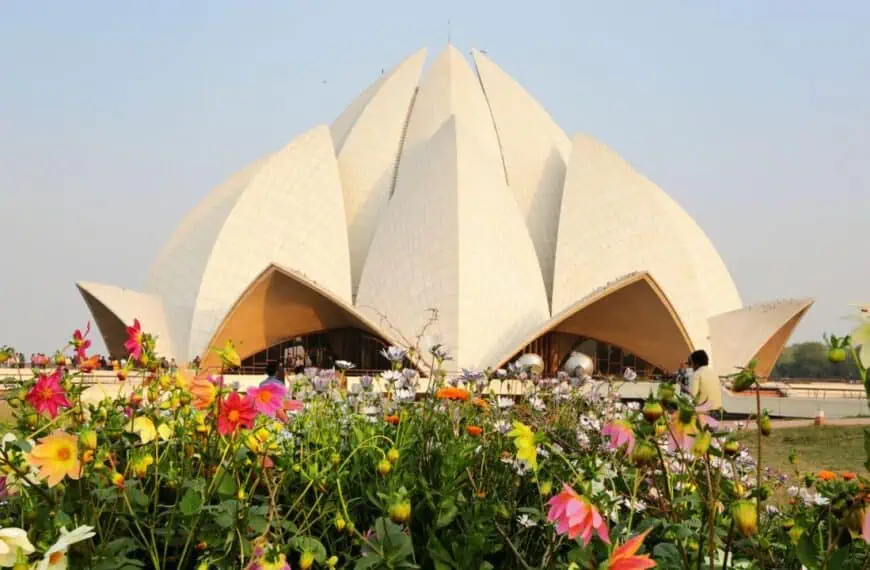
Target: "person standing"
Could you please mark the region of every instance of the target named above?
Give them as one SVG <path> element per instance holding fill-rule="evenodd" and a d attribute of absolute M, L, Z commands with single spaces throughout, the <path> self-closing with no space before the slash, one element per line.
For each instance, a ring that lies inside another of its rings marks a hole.
<path fill-rule="evenodd" d="M 306 366 L 306 353 L 301 337 L 297 337 L 294 341 L 293 345 L 289 347 L 285 350 L 285 360 L 287 368 L 292 370 L 297 374 L 303 373 Z"/>
<path fill-rule="evenodd" d="M 269 361 L 266 366 L 266 370 L 267 378 L 260 382 L 260 388 L 270 384 L 277 384 L 285 387 L 285 383 L 283 379 L 279 377 L 279 368 L 278 363 L 274 361 Z"/>
<path fill-rule="evenodd" d="M 698 404 L 708 406 L 709 411 L 722 410 L 722 395 L 721 385 L 718 377 L 709 365 L 709 358 L 705 350 L 698 350 L 691 354 L 689 360 L 693 370 L 690 381 L 690 394 L 695 397 Z"/>
<path fill-rule="evenodd" d="M 689 389 L 690 373 L 687 362 L 683 361 L 680 365 L 676 373 L 676 380 L 678 384 L 683 391 L 688 393 Z"/>

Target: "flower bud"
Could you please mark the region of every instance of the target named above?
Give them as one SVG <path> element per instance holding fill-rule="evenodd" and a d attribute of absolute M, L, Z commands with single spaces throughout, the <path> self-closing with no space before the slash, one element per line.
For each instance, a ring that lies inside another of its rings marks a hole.
<path fill-rule="evenodd" d="M 652 400 L 648 400 L 643 407 L 642 413 L 646 420 L 654 424 L 658 419 L 662 417 L 664 411 L 662 406 L 659 402 Z"/>
<path fill-rule="evenodd" d="M 110 480 L 112 484 L 119 488 L 123 488 L 124 486 L 125 480 L 124 476 L 120 473 L 116 471 L 110 475 Z"/>
<path fill-rule="evenodd" d="M 382 459 L 377 465 L 377 472 L 382 476 L 386 476 L 390 472 L 391 468 L 391 463 L 386 459 Z"/>
<path fill-rule="evenodd" d="M 79 445 L 87 450 L 95 450 L 97 447 L 97 434 L 95 430 L 88 429 L 81 432 L 79 436 Z"/>
<path fill-rule="evenodd" d="M 301 556 L 299 562 L 300 568 L 303 570 L 307 570 L 311 568 L 313 564 L 315 557 L 314 553 L 309 551 L 305 551 Z"/>
<path fill-rule="evenodd" d="M 791 530 L 794 526 L 796 521 L 792 518 L 787 518 L 782 521 L 782 528 L 787 531 Z"/>
<path fill-rule="evenodd" d="M 794 546 L 796 546 L 800 540 L 800 539 L 805 531 L 803 527 L 795 526 L 789 530 L 789 536 Z"/>
<path fill-rule="evenodd" d="M 330 462 L 331 462 L 333 466 L 338 466 L 341 462 L 341 456 L 337 453 L 333 453 L 330 458 Z"/>
<path fill-rule="evenodd" d="M 861 533 L 864 519 L 865 517 L 865 509 L 851 509 L 843 519 L 844 526 L 854 533 Z"/>
<path fill-rule="evenodd" d="M 752 536 L 757 533 L 758 522 L 756 506 L 752 502 L 745 500 L 741 500 L 736 502 L 732 505 L 731 512 L 736 528 L 742 535 L 747 537 Z"/>
<path fill-rule="evenodd" d="M 396 449 L 395 448 L 391 448 L 387 453 L 387 458 L 389 462 L 395 464 L 398 460 L 400 456 L 400 452 Z"/>
<path fill-rule="evenodd" d="M 389 507 L 389 516 L 392 521 L 398 524 L 404 524 L 409 520 L 411 513 L 411 507 L 410 503 L 406 501 L 402 501 Z"/>
<path fill-rule="evenodd" d="M 347 527 L 346 522 L 341 516 L 337 516 L 334 522 L 335 529 L 339 532 L 341 532 Z"/>
<path fill-rule="evenodd" d="M 712 440 L 712 437 L 709 431 L 703 431 L 694 438 L 694 442 L 692 446 L 692 452 L 696 457 L 701 458 L 707 454 Z"/>
<path fill-rule="evenodd" d="M 663 435 L 668 432 L 667 431 L 668 429 L 666 424 L 665 423 L 660 421 L 655 424 L 655 434 L 658 438 L 659 437 Z"/>
<path fill-rule="evenodd" d="M 730 456 L 734 456 L 738 454 L 740 450 L 740 444 L 737 440 L 733 439 L 729 439 L 724 442 L 723 446 L 723 450 L 726 455 Z"/>
<path fill-rule="evenodd" d="M 665 401 L 669 401 L 674 399 L 675 393 L 675 389 L 673 384 L 663 383 L 659 385 L 657 395 L 658 399 Z"/>
<path fill-rule="evenodd" d="M 763 413 L 760 419 L 759 425 L 761 432 L 763 436 L 769 436 L 772 431 L 772 426 L 770 417 L 767 413 Z"/>
<path fill-rule="evenodd" d="M 327 559 L 326 563 L 329 569 L 330 568 L 335 568 L 338 562 L 338 557 L 334 555 Z"/>
<path fill-rule="evenodd" d="M 632 451 L 631 460 L 637 465 L 647 465 L 656 461 L 658 453 L 655 446 L 651 443 L 645 440 L 637 440 Z"/>
<path fill-rule="evenodd" d="M 539 490 L 540 495 L 544 497 L 548 496 L 551 494 L 553 486 L 551 481 L 547 480 L 540 483 Z"/>

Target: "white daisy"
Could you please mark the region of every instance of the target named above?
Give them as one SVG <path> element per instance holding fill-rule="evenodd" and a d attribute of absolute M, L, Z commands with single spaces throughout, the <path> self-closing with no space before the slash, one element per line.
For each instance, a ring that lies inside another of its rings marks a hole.
<path fill-rule="evenodd" d="M 70 546 L 74 544 L 88 539 L 94 536 L 93 527 L 87 526 L 81 526 L 71 531 L 67 531 L 65 527 L 60 529 L 61 536 L 58 539 L 46 552 L 42 560 L 39 561 L 36 570 L 66 570 L 68 567 L 68 560 L 67 553 Z"/>
<path fill-rule="evenodd" d="M 526 514 L 523 514 L 516 519 L 519 525 L 525 528 L 532 528 L 537 526 L 537 523 Z"/>
<path fill-rule="evenodd" d="M 27 534 L 23 529 L 11 527 L 0 529 L 0 567 L 12 567 L 17 561 L 19 550 L 25 555 L 31 554 L 35 549 L 28 539 Z"/>

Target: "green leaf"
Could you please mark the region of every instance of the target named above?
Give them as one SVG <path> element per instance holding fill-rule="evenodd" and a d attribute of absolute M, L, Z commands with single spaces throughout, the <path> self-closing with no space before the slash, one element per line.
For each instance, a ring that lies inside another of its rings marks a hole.
<path fill-rule="evenodd" d="M 224 512 L 215 516 L 214 520 L 216 524 L 223 528 L 229 528 L 233 527 L 235 523 L 235 519 L 228 514 Z"/>
<path fill-rule="evenodd" d="M 376 567 L 382 563 L 384 559 L 371 553 L 367 555 L 360 558 L 354 566 L 354 570 L 365 570 Z"/>
<path fill-rule="evenodd" d="M 827 568 L 834 570 L 845 568 L 845 563 L 849 554 L 851 549 L 851 545 L 846 545 L 835 551 L 828 559 L 827 564 Z"/>
<path fill-rule="evenodd" d="M 266 529 L 268 525 L 267 521 L 265 517 L 258 515 L 250 516 L 248 520 L 248 525 L 252 530 L 258 534 L 263 533 Z"/>
<path fill-rule="evenodd" d="M 326 549 L 320 541 L 312 537 L 299 537 L 297 536 L 287 542 L 292 548 L 300 552 L 312 552 L 315 556 L 315 560 L 319 563 L 325 562 L 327 555 Z"/>
<path fill-rule="evenodd" d="M 809 532 L 806 532 L 802 534 L 797 546 L 797 555 L 802 564 L 811 570 L 818 568 L 818 549 Z"/>
<path fill-rule="evenodd" d="M 237 491 L 237 487 L 234 478 L 230 475 L 225 475 L 221 480 L 219 484 L 217 489 L 217 493 L 221 496 L 226 497 L 234 496 Z"/>
<path fill-rule="evenodd" d="M 126 490 L 129 498 L 133 504 L 144 507 L 149 504 L 149 499 L 147 495 L 137 486 L 129 486 Z"/>
<path fill-rule="evenodd" d="M 866 459 L 865 466 L 870 471 L 870 428 L 864 428 L 864 445 L 865 455 Z"/>
<path fill-rule="evenodd" d="M 435 524 L 435 528 L 440 529 L 450 525 L 456 517 L 458 513 L 458 508 L 453 497 L 446 497 L 439 503 Z"/>
<path fill-rule="evenodd" d="M 198 490 L 192 488 L 188 488 L 183 497 L 179 505 L 181 513 L 186 516 L 192 516 L 201 510 L 202 506 L 202 498 Z"/>
<path fill-rule="evenodd" d="M 680 558 L 679 552 L 674 544 L 668 543 L 660 543 L 655 546 L 653 550 L 653 556 L 655 560 L 664 563 L 664 565 L 669 566 L 676 564 L 679 564 Z"/>
<path fill-rule="evenodd" d="M 68 514 L 61 510 L 57 512 L 56 517 L 54 521 L 56 525 L 60 525 L 65 527 L 69 527 L 73 525 L 73 520 Z"/>
<path fill-rule="evenodd" d="M 434 534 L 429 536 L 429 543 L 427 549 L 435 565 L 436 569 L 443 570 L 451 570 L 455 568 L 455 563 L 450 553 Z"/>

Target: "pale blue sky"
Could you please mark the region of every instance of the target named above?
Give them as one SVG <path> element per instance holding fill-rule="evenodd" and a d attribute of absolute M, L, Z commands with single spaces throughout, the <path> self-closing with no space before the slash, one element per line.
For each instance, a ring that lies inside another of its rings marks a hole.
<path fill-rule="evenodd" d="M 453 43 L 466 52 L 481 47 L 545 106 L 569 135 L 583 130 L 609 144 L 677 200 L 707 232 L 725 260 L 746 303 L 786 296 L 816 296 L 817 302 L 795 339 L 816 339 L 825 330 L 846 330 L 847 302 L 870 302 L 870 265 L 866 260 L 870 206 L 870 3 L 790 1 L 650 2 L 417 2 L 59 1 L 0 2 L 0 194 L 2 198 L 4 248 L 0 341 L 28 351 L 52 351 L 90 318 L 73 282 L 85 279 L 141 289 L 151 260 L 183 215 L 217 183 L 254 159 L 279 148 L 309 127 L 330 121 L 380 73 L 423 45 L 436 52 L 445 44 L 450 17 Z"/>

